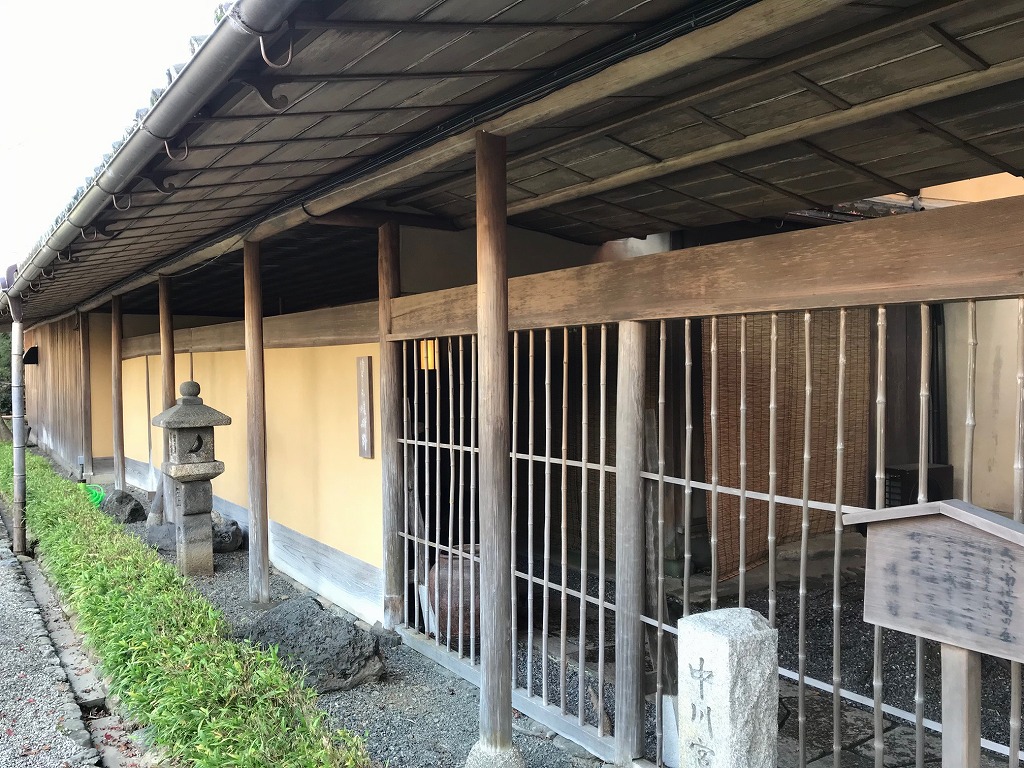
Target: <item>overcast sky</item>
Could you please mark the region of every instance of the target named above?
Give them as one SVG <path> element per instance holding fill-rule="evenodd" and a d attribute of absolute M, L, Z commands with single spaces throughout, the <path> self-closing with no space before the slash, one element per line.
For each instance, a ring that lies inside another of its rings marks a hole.
<path fill-rule="evenodd" d="M 4 102 L 0 124 L 0 185 L 5 235 L 0 265 L 21 262 L 79 186 L 132 121 L 138 108 L 148 105 L 150 90 L 166 84 L 165 69 L 188 58 L 190 35 L 208 34 L 213 28 L 216 3 L 211 0 L 176 0 L 172 2 L 143 2 L 124 0 L 51 0 L 46 3 L 10 3 L 5 6 L 4 64 L 0 69 L 0 97 Z"/>

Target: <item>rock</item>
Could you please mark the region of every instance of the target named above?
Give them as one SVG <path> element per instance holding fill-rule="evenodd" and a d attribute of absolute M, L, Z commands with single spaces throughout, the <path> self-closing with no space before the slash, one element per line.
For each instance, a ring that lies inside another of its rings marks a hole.
<path fill-rule="evenodd" d="M 136 523 L 146 519 L 147 515 L 145 508 L 134 496 L 122 490 L 114 490 L 106 496 L 101 504 L 100 509 L 122 524 Z"/>
<path fill-rule="evenodd" d="M 145 529 L 145 537 L 148 544 L 164 552 L 176 552 L 176 535 L 174 523 L 162 523 L 158 525 L 147 525 Z"/>
<path fill-rule="evenodd" d="M 219 553 L 233 552 L 241 547 L 244 537 L 243 532 L 237 523 L 233 521 L 221 518 L 220 525 L 215 519 L 213 522 L 213 551 Z"/>
<path fill-rule="evenodd" d="M 288 600 L 257 617 L 241 635 L 262 646 L 277 645 L 282 658 L 293 668 L 305 672 L 305 683 L 320 692 L 351 689 L 364 682 L 380 679 L 384 673 L 383 664 L 378 654 L 377 639 L 370 633 L 359 629 L 352 623 L 325 609 L 312 597 L 301 597 Z"/>
<path fill-rule="evenodd" d="M 778 634 L 759 613 L 745 608 L 731 608 L 693 615 L 679 620 L 679 693 L 679 766 L 688 767 L 714 764 L 723 768 L 775 768 L 778 764 Z"/>

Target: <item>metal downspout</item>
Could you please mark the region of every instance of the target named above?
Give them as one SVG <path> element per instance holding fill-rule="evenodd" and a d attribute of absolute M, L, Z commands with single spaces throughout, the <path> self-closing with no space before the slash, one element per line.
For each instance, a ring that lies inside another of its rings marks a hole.
<path fill-rule="evenodd" d="M 172 140 L 201 107 L 222 87 L 259 44 L 260 35 L 273 35 L 302 0 L 238 0 L 149 111 L 53 232 L 37 245 L 36 251 L 18 265 L 17 276 L 10 288 L 16 295 L 25 290 L 56 257 L 111 203 L 112 195 L 118 193 L 137 176 L 157 153 L 164 151 L 164 142 Z M 0 294 L 0 306 L 10 306 L 8 294 Z"/>

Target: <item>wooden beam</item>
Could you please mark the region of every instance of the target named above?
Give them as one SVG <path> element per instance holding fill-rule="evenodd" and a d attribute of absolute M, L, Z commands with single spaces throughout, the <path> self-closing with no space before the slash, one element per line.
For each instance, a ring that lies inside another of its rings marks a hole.
<path fill-rule="evenodd" d="M 609 134 L 636 121 L 650 118 L 792 74 L 796 70 L 829 60 L 851 51 L 921 27 L 926 24 L 984 4 L 986 0 L 933 0 L 901 13 L 874 20 L 779 56 L 756 62 L 736 73 L 730 73 L 655 102 L 620 114 L 542 143 L 516 155 L 511 161 L 511 167 L 517 167 L 588 139 Z M 400 204 L 466 183 L 470 176 L 461 175 L 393 197 L 389 202 Z"/>
<path fill-rule="evenodd" d="M 944 643 L 941 646 L 942 726 L 942 765 L 960 768 L 979 768 L 981 757 L 980 745 L 981 731 L 981 665 L 979 653 Z"/>
<path fill-rule="evenodd" d="M 386 341 L 391 325 L 391 300 L 400 294 L 400 253 L 399 226 L 394 222 L 381 225 L 378 235 L 379 316 L 380 354 L 380 452 L 382 464 L 382 484 L 384 567 L 384 597 L 385 627 L 391 629 L 402 623 L 407 581 L 405 569 L 405 543 L 401 536 L 406 489 L 399 442 L 404 404 L 402 393 L 402 343 Z"/>
<path fill-rule="evenodd" d="M 266 424 L 262 289 L 260 269 L 260 247 L 258 243 L 246 241 L 243 248 L 244 320 L 247 384 L 247 454 L 249 509 L 249 597 L 253 603 L 266 603 L 270 601 L 269 525 L 266 456 Z"/>
<path fill-rule="evenodd" d="M 83 481 L 93 476 L 92 421 L 91 359 L 89 313 L 83 313 L 78 316 L 79 327 L 80 349 L 81 392 L 82 404 L 81 411 L 82 457 L 83 461 L 81 467 Z"/>
<path fill-rule="evenodd" d="M 505 138 L 481 131 L 476 135 L 477 262 L 478 279 L 476 309 L 479 339 L 479 492 L 481 565 L 480 570 L 481 650 L 480 737 L 470 756 L 471 765 L 522 765 L 522 761 L 508 758 L 518 751 L 512 743 L 511 670 L 511 488 L 508 371 L 508 324 Z M 478 751 L 488 756 L 505 755 L 504 759 L 472 760 Z"/>
<path fill-rule="evenodd" d="M 804 140 L 798 143 L 806 149 L 816 155 L 855 174 L 869 179 L 890 189 L 899 191 L 911 197 L 918 195 L 918 190 L 906 187 L 876 173 L 867 168 L 848 161 L 810 141 Z"/>
<path fill-rule="evenodd" d="M 928 36 L 946 50 L 954 55 L 973 69 L 980 71 L 987 69 L 990 65 L 989 63 L 959 40 L 947 33 L 935 24 L 928 24 L 923 30 Z"/>
<path fill-rule="evenodd" d="M 740 155 L 776 146 L 879 117 L 911 109 L 933 102 L 1012 81 L 1024 77 L 1024 56 L 994 66 L 983 72 L 970 72 L 853 106 L 849 109 L 822 114 L 748 136 L 742 139 L 730 140 L 658 162 L 643 165 L 590 181 L 576 184 L 509 204 L 509 215 L 516 215 L 597 194 Z"/>
<path fill-rule="evenodd" d="M 642 322 L 627 321 L 619 323 L 616 422 L 616 446 L 615 577 L 616 581 L 615 666 L 615 735 L 617 764 L 624 765 L 643 755 L 644 733 L 644 660 L 642 609 L 644 605 L 645 551 L 644 495 L 641 475 L 644 451 L 644 430 L 643 417 L 646 359 L 646 328 Z"/>
<path fill-rule="evenodd" d="M 920 128 L 941 138 L 949 144 L 984 161 L 996 169 L 1017 176 L 1024 175 L 1022 169 L 993 156 L 981 149 L 927 120 L 912 110 L 908 110 L 904 116 Z"/>
<path fill-rule="evenodd" d="M 512 330 L 615 322 L 631 319 L 653 319 L 794 310 L 798 309 L 1012 297 L 1024 294 L 1024 281 L 1016 223 L 1024 220 L 1024 196 L 854 223 L 754 238 L 657 254 L 622 262 L 608 262 L 510 279 L 509 284 L 509 323 Z M 393 301 L 392 339 L 476 333 L 475 288 L 468 286 L 402 298 Z"/>
<path fill-rule="evenodd" d="M 158 303 L 161 369 L 162 373 L 162 409 L 166 410 L 175 404 L 175 361 L 173 345 L 173 318 L 171 304 L 171 278 L 167 275 L 158 275 Z M 161 489 L 163 497 L 163 518 L 160 522 L 174 522 L 174 505 L 172 502 L 171 480 L 165 474 L 162 478 Z M 169 433 L 163 429 L 163 456 L 165 461 L 169 453 Z"/>
<path fill-rule="evenodd" d="M 279 348 L 297 348 L 372 343 L 379 341 L 378 322 L 378 307 L 375 301 L 264 318 L 264 349 Z M 245 349 L 243 320 L 174 331 L 174 348 L 176 353 L 233 351 Z M 159 334 L 144 335 L 124 339 L 122 360 L 159 353 Z"/>
<path fill-rule="evenodd" d="M 114 483 L 116 490 L 125 490 L 126 468 L 124 446 L 124 420 L 122 364 L 123 344 L 123 319 L 120 296 L 114 296 L 111 301 L 111 350 L 112 408 Z"/>
<path fill-rule="evenodd" d="M 370 209 L 345 208 L 312 218 L 309 224 L 378 229 L 392 222 L 398 225 L 423 228 L 456 231 L 460 229 L 453 220 L 442 217 L 400 212 L 381 211 Z"/>

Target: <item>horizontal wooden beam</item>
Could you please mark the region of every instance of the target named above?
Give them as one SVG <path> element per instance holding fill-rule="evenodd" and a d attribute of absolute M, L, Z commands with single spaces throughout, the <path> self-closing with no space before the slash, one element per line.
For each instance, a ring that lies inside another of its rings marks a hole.
<path fill-rule="evenodd" d="M 1020 222 L 1024 220 L 1024 196 L 900 216 L 761 237 L 515 278 L 509 281 L 509 325 L 514 330 L 649 319 L 783 311 L 835 307 L 1024 296 L 1024 269 L 1020 249 Z M 399 298 L 392 302 L 392 340 L 471 333 L 476 331 L 476 285 Z"/>
<path fill-rule="evenodd" d="M 379 338 L 377 301 L 264 318 L 264 348 L 293 348 L 340 345 L 377 342 Z M 237 321 L 188 329 L 179 329 L 174 332 L 174 353 L 231 351 L 244 349 L 244 330 L 242 321 Z M 159 354 L 159 333 L 123 339 L 123 359 Z"/>
<path fill-rule="evenodd" d="M 367 72 L 354 72 L 307 74 L 287 74 L 236 78 L 236 82 L 240 82 L 265 87 L 295 83 L 331 83 L 370 82 L 396 80 L 416 80 L 461 79 L 477 77 L 490 77 L 528 75 L 536 75 L 546 71 L 540 68 L 503 68 L 476 70 L 465 69 L 457 70 L 410 70 Z"/>
<path fill-rule="evenodd" d="M 314 224 L 345 227 L 368 228 L 377 229 L 383 225 L 391 222 L 405 226 L 452 231 L 456 231 L 460 229 L 453 220 L 442 217 L 400 212 L 383 211 L 371 209 L 346 208 L 312 218 L 309 223 Z"/>

